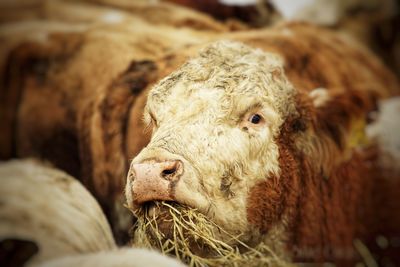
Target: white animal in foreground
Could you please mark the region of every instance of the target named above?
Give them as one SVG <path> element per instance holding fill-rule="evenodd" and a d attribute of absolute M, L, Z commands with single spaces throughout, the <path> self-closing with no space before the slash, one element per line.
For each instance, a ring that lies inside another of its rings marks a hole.
<path fill-rule="evenodd" d="M 63 172 L 33 160 L 15 160 L 7 162 L 0 163 L 0 180 L 2 185 L 0 189 L 0 249 L 2 257 L 0 257 L 0 266 L 62 266 L 108 266 L 128 266 L 132 267 L 147 266 L 179 267 L 183 265 L 177 261 L 153 251 L 131 248 L 117 249 L 110 227 L 100 206 L 94 198 L 77 180 Z"/>
<path fill-rule="evenodd" d="M 75 255 L 83 253 L 97 252 L 112 249 L 116 247 L 109 225 L 98 203 L 88 191 L 75 179 L 63 172 L 31 160 L 14 160 L 9 162 L 0 164 L 0 180 L 2 185 L 0 189 L 0 201 L 1 205 L 0 216 L 0 240 L 13 239 L 31 241 L 38 247 L 37 253 L 29 260 L 29 264 L 35 264 L 53 258 L 69 255 Z"/>

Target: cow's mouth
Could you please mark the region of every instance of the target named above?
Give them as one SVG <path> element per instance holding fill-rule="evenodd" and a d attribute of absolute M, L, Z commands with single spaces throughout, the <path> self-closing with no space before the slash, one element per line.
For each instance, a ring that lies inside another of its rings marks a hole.
<path fill-rule="evenodd" d="M 148 202 L 143 205 L 136 212 L 138 219 L 134 233 L 134 243 L 139 246 L 151 247 L 155 247 L 168 252 L 174 250 L 179 246 L 181 251 L 183 248 L 189 252 L 201 257 L 212 257 L 216 255 L 208 244 L 204 241 L 202 237 L 212 238 L 216 239 L 215 226 L 209 223 L 208 218 L 196 209 L 173 202 L 159 201 L 154 202 Z"/>
<path fill-rule="evenodd" d="M 170 239 L 174 237 L 172 236 L 173 230 L 173 219 L 171 214 L 169 204 L 171 207 L 177 204 L 172 202 L 150 201 L 143 204 L 135 213 L 138 219 L 138 220 L 135 226 L 136 227 L 135 231 L 144 226 L 146 227 L 146 235 L 150 238 L 160 238 L 161 236 L 165 239 Z M 160 236 L 156 235 L 160 234 Z M 157 231 L 158 233 L 154 232 Z"/>
<path fill-rule="evenodd" d="M 275 266 L 279 266 L 279 259 L 272 257 L 269 248 L 264 245 L 259 246 L 259 248 L 252 248 L 239 241 L 239 238 L 231 235 L 221 227 L 210 220 L 202 213 L 195 209 L 173 202 L 167 202 L 163 201 L 147 203 L 141 207 L 141 210 L 136 213 L 138 217 L 134 232 L 133 245 L 140 247 L 157 248 L 164 253 L 176 256 L 184 262 L 192 266 L 225 266 L 228 262 L 228 266 L 232 266 L 233 263 L 238 266 L 246 265 L 251 261 L 257 266 L 271 264 Z"/>

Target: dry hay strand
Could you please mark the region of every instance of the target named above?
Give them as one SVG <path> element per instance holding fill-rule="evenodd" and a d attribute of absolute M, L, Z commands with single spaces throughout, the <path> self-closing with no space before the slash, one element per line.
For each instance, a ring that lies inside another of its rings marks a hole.
<path fill-rule="evenodd" d="M 137 222 L 134 228 L 134 237 L 133 244 L 138 247 L 153 248 L 159 249 L 163 254 L 172 255 L 192 267 L 205 266 L 286 266 L 292 266 L 290 263 L 286 262 L 273 253 L 265 244 L 259 244 L 254 249 L 238 239 L 241 236 L 234 236 L 230 234 L 221 227 L 208 219 L 208 218 L 197 210 L 176 203 L 160 202 L 156 202 L 153 207 L 156 212 L 150 212 L 150 208 L 145 206 L 140 209 L 137 214 L 139 214 Z M 228 237 L 227 242 L 221 241 L 218 236 Z M 236 243 L 236 246 L 228 245 L 231 243 Z"/>

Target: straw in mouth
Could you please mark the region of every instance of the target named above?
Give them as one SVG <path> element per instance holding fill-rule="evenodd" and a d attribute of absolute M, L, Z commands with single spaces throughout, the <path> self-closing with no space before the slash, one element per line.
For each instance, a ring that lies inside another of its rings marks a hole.
<path fill-rule="evenodd" d="M 171 202 L 154 202 L 152 207 L 145 204 L 139 214 L 138 219 L 134 229 L 133 245 L 139 247 L 156 248 L 165 254 L 174 256 L 190 266 L 288 266 L 292 265 L 279 258 L 264 244 L 260 244 L 253 248 L 239 240 L 239 236 L 232 235 L 210 220 L 203 214 L 196 209 L 184 206 L 177 203 L 172 203 Z M 228 240 L 226 242 L 220 239 Z"/>

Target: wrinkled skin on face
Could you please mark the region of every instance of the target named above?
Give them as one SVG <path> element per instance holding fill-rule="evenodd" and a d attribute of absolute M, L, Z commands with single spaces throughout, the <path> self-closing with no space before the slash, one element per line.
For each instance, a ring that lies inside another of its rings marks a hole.
<path fill-rule="evenodd" d="M 150 92 L 145 110 L 145 120 L 153 130 L 151 141 L 132 162 L 132 165 L 147 162 L 154 162 L 177 160 L 183 164 L 183 171 L 179 178 L 170 185 L 169 199 L 197 209 L 226 230 L 235 235 L 241 234 L 241 239 L 246 241 L 254 235 L 246 217 L 246 204 L 249 190 L 258 182 L 272 175 L 279 175 L 279 166 L 278 162 L 279 152 L 275 139 L 286 116 L 296 112 L 293 104 L 294 90 L 283 74 L 282 61 L 275 55 L 251 48 L 238 43 L 224 41 L 213 44 L 202 51 L 198 57 L 189 61 L 178 70 L 159 82 Z M 135 192 L 132 193 L 132 179 L 128 179 L 126 190 L 128 203 L 133 210 L 139 206 L 135 204 Z"/>

